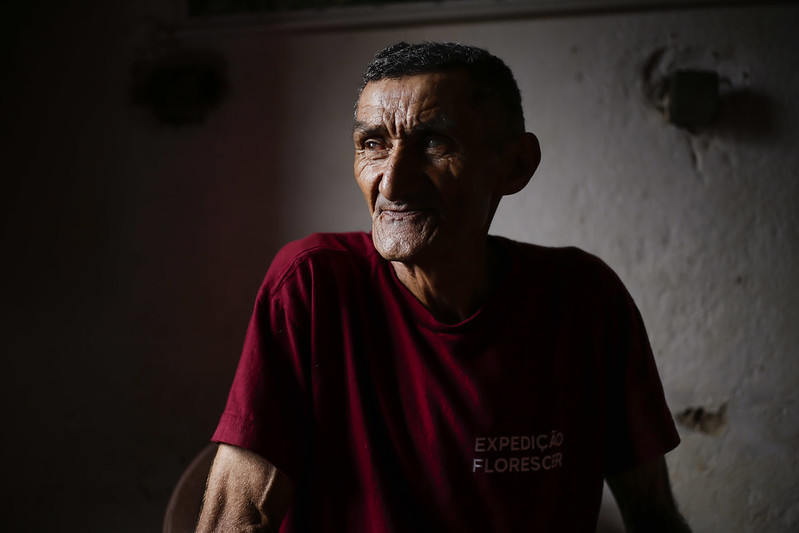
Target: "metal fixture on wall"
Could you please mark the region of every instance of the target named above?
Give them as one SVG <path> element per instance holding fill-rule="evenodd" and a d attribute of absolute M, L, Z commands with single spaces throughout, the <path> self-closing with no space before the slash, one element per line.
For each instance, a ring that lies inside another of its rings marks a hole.
<path fill-rule="evenodd" d="M 178 49 L 155 59 L 140 60 L 134 63 L 132 71 L 133 86 L 132 95 L 133 103 L 149 107 L 161 123 L 178 126 L 202 122 L 210 111 L 222 101 L 227 92 L 226 63 L 217 53 L 205 50 L 188 50 Z"/>
<path fill-rule="evenodd" d="M 669 78 L 665 110 L 667 119 L 673 124 L 683 127 L 690 127 L 711 125 L 717 118 L 720 106 L 719 85 L 719 77 L 717 73 L 712 71 L 688 70 L 678 70 Z"/>
<path fill-rule="evenodd" d="M 739 60 L 733 46 L 721 47 L 682 44 L 676 40 L 651 51 L 641 62 L 640 89 L 645 101 L 666 121 L 692 135 L 700 133 L 731 135 L 752 140 L 765 140 L 774 133 L 774 104 L 769 94 L 751 89 L 750 67 Z"/>

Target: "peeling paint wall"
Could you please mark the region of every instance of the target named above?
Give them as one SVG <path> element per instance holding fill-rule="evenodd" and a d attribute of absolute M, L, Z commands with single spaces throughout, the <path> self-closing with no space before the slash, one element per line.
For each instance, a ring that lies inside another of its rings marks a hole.
<path fill-rule="evenodd" d="M 11 354 L 3 402 L 12 458 L 1 513 L 16 531 L 50 530 L 55 520 L 30 524 L 45 493 L 56 516 L 68 516 L 80 531 L 156 531 L 173 482 L 208 438 L 224 402 L 254 295 L 268 261 L 280 244 L 313 231 L 367 229 L 368 214 L 351 176 L 350 120 L 359 73 L 376 49 L 396 40 L 458 40 L 486 47 L 507 61 L 520 81 L 529 129 L 539 134 L 543 163 L 528 189 L 502 203 L 492 232 L 547 245 L 577 245 L 604 258 L 627 284 L 646 320 L 668 398 L 684 442 L 668 459 L 678 502 L 696 532 L 791 532 L 799 530 L 799 467 L 795 460 L 799 431 L 799 303 L 799 105 L 797 8 L 789 5 L 621 13 L 373 30 L 212 34 L 163 42 L 153 37 L 176 16 L 172 4 L 155 1 L 61 9 L 61 17 L 25 17 L 10 71 L 16 83 L 1 103 L 9 138 L 0 155 L 14 177 L 3 225 L 3 354 Z M 213 50 L 225 59 L 229 94 L 200 124 L 176 128 L 160 125 L 144 108 L 131 104 L 131 65 L 176 45 Z M 715 125 L 690 131 L 668 124 L 663 116 L 663 83 L 669 74 L 684 67 L 716 71 L 723 80 L 721 116 Z"/>

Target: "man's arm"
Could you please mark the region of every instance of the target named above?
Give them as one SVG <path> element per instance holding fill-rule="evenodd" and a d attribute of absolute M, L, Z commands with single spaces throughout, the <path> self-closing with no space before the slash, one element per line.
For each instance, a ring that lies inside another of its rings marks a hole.
<path fill-rule="evenodd" d="M 671 489 L 665 460 L 663 456 L 619 474 L 607 476 L 607 482 L 619 507 L 627 533 L 643 532 L 652 533 L 690 533 L 690 529 L 678 510 Z"/>
<path fill-rule="evenodd" d="M 197 533 L 224 532 L 277 532 L 294 494 L 294 485 L 290 479 L 269 462 L 257 454 L 247 450 L 221 443 L 209 475 L 203 506 L 197 528 Z"/>

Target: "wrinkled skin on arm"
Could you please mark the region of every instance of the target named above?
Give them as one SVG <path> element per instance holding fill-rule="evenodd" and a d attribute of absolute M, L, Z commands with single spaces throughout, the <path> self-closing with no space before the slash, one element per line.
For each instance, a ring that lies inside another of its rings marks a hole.
<path fill-rule="evenodd" d="M 690 529 L 678 510 L 671 490 L 665 458 L 661 457 L 627 471 L 606 477 L 607 481 L 621 512 L 627 533 L 645 532 L 650 533 L 690 533 Z"/>
<path fill-rule="evenodd" d="M 255 532 L 277 532 L 294 495 L 294 484 L 289 478 L 261 456 L 247 450 L 221 443 L 209 475 L 203 506 L 197 528 L 197 533 L 226 532 L 257 533 Z"/>

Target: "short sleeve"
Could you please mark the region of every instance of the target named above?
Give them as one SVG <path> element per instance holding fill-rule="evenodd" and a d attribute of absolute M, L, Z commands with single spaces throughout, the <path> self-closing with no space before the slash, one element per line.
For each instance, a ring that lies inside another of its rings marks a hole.
<path fill-rule="evenodd" d="M 264 457 L 292 479 L 297 480 L 302 474 L 310 438 L 307 356 L 307 334 L 303 332 L 302 322 L 306 319 L 301 299 L 292 298 L 292 309 L 286 309 L 283 302 L 286 288 L 282 283 L 278 291 L 272 290 L 265 285 L 260 291 L 249 325 L 240 359 L 226 406 L 212 440 L 248 449 Z"/>
<path fill-rule="evenodd" d="M 615 310 L 609 323 L 611 338 L 616 338 L 609 344 L 612 348 L 606 370 L 606 393 L 605 474 L 612 474 L 626 470 L 662 455 L 676 447 L 680 440 L 666 402 L 662 385 L 642 318 L 631 297 L 619 281 Z"/>

